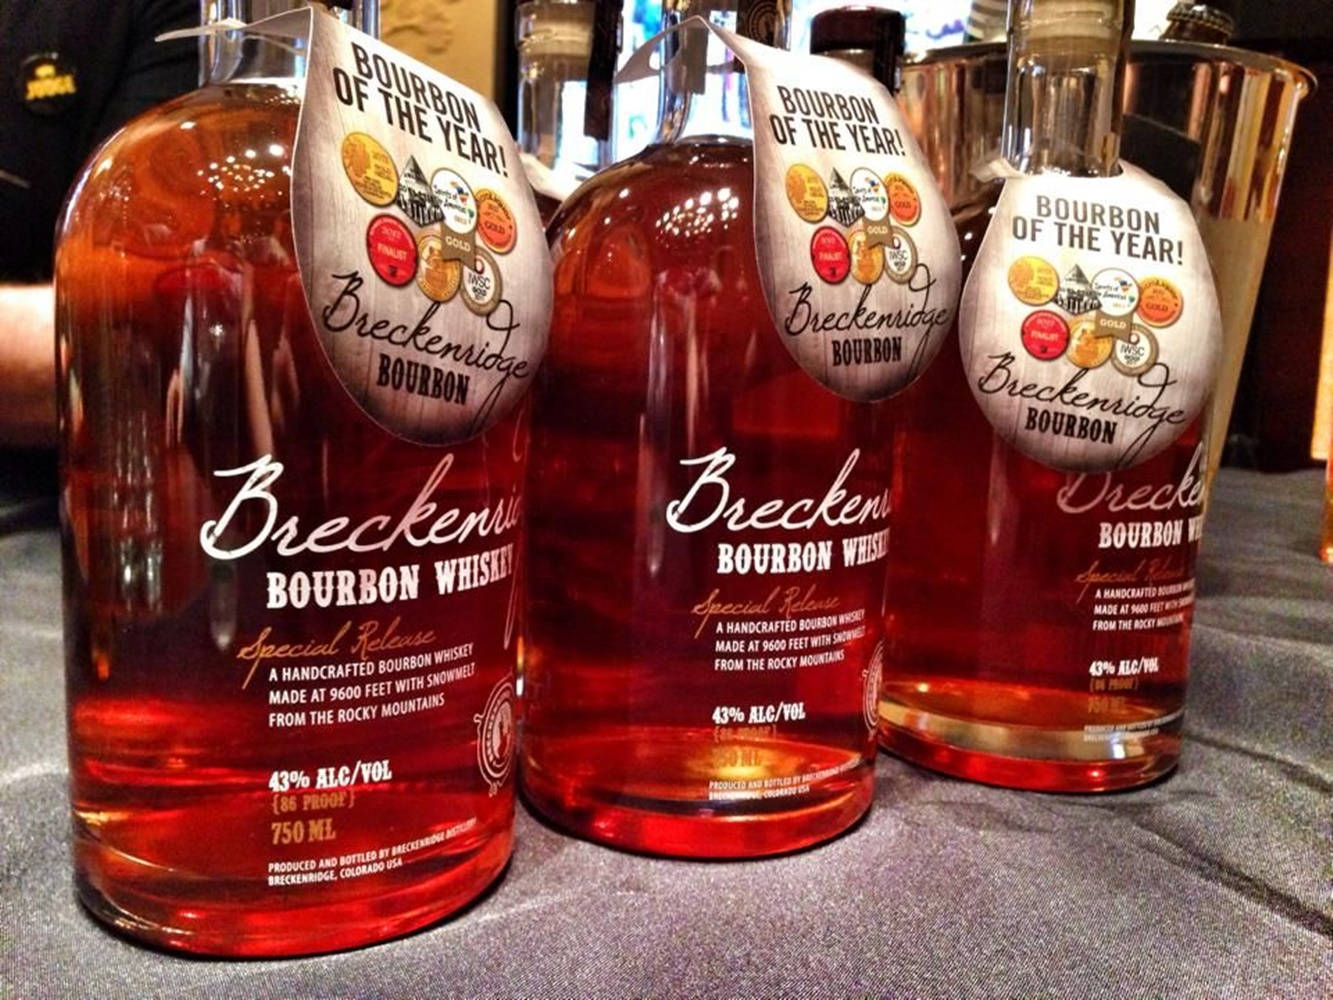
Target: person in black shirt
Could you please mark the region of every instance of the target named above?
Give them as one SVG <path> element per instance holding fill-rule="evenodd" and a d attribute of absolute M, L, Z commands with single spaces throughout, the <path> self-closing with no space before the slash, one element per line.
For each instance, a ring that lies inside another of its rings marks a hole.
<path fill-rule="evenodd" d="M 66 192 L 86 159 L 104 139 L 136 114 L 198 85 L 198 45 L 194 39 L 156 43 L 158 33 L 199 24 L 199 0 L 0 0 L 0 445 L 49 445 L 55 440 L 53 301 L 51 279 L 55 226 Z"/>

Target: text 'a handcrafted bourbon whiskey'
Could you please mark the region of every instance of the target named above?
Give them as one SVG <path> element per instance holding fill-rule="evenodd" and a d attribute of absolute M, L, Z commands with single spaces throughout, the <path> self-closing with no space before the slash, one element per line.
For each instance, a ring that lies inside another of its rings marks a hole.
<path fill-rule="evenodd" d="M 132 122 L 93 157 L 65 210 L 57 261 L 68 720 L 76 877 L 81 898 L 101 919 L 160 946 L 228 955 L 281 955 L 346 948 L 405 932 L 457 910 L 499 875 L 511 851 L 516 577 L 522 547 L 527 426 L 522 395 L 542 353 L 549 310 L 548 254 L 512 141 L 485 99 L 316 10 L 294 3 L 283 17 L 217 35 L 211 83 Z"/>
<path fill-rule="evenodd" d="M 1220 322 L 1208 262 L 1188 208 L 1155 180 L 1117 161 L 1128 4 L 1098 0 L 1025 0 L 1011 9 L 1010 69 L 1001 178 L 981 198 L 955 211 L 969 275 L 959 313 L 960 353 L 933 368 L 895 403 L 894 543 L 890 552 L 881 741 L 889 749 L 919 763 L 978 781 L 1053 791 L 1097 791 L 1139 785 L 1170 770 L 1178 760 L 1197 554 L 1205 492 L 1203 407 L 1211 391 Z"/>
<path fill-rule="evenodd" d="M 916 376 L 943 342 L 957 298 L 957 250 L 944 208 L 884 89 L 850 67 L 771 49 L 693 20 L 668 38 L 660 141 L 587 182 L 551 223 L 557 289 L 551 345 L 534 406 L 531 629 L 525 659 L 524 793 L 540 811 L 584 836 L 634 850 L 702 857 L 752 856 L 790 850 L 830 838 L 856 820 L 870 804 L 890 478 L 879 402 Z M 717 25 L 736 21 L 724 4 L 691 6 Z"/>

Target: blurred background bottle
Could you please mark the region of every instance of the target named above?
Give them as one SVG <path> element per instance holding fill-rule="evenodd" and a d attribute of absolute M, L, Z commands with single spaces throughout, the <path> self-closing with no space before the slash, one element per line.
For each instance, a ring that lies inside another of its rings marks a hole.
<path fill-rule="evenodd" d="M 518 6 L 516 14 L 516 42 L 518 49 L 517 137 L 527 174 L 536 192 L 543 220 L 548 222 L 558 205 L 584 180 L 608 163 L 610 141 L 586 135 L 585 124 L 589 68 L 594 42 L 594 24 L 597 5 L 591 0 L 530 0 Z"/>

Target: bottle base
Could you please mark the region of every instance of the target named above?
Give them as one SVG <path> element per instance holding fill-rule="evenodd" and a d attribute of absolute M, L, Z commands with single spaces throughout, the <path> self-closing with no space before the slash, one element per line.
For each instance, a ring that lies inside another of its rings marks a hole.
<path fill-rule="evenodd" d="M 622 790 L 592 788 L 572 781 L 546 777 L 539 768 L 525 766 L 521 786 L 524 799 L 537 814 L 564 831 L 587 840 L 634 853 L 705 860 L 745 859 L 790 853 L 833 839 L 851 828 L 868 812 L 874 792 L 873 760 L 838 775 L 838 787 L 814 803 L 795 808 L 781 799 L 702 802 L 635 797 Z"/>
<path fill-rule="evenodd" d="M 99 844 L 76 844 L 75 886 L 80 902 L 93 916 L 121 934 L 162 950 L 231 958 L 280 958 L 340 951 L 378 943 L 414 932 L 449 917 L 479 898 L 498 881 L 508 863 L 512 847 L 512 835 L 495 838 L 466 863 L 437 876 L 346 901 L 314 902 L 304 906 L 264 907 L 226 900 L 248 894 L 243 890 L 231 895 L 226 883 L 205 879 L 192 886 L 179 876 L 164 877 L 160 870 L 143 872 L 144 863 Z"/>
<path fill-rule="evenodd" d="M 893 702 L 881 701 L 879 739 L 881 748 L 912 763 L 948 775 L 981 783 L 1025 790 L 1065 793 L 1095 793 L 1130 789 L 1153 782 L 1175 770 L 1179 755 L 1178 715 L 1172 730 L 1126 740 L 1123 733 L 1109 733 L 1101 739 L 1089 739 L 1082 730 L 1057 731 L 944 716 Z"/>

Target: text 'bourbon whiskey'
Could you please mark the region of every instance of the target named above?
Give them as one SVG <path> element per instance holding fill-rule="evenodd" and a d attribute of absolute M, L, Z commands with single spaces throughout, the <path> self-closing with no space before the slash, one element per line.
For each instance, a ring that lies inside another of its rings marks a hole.
<path fill-rule="evenodd" d="M 494 139 L 495 164 L 409 157 L 400 109 L 440 130 L 418 107 L 420 93 L 483 151 L 491 131 L 475 95 L 428 71 L 320 11 L 300 10 L 276 27 L 219 34 L 211 83 L 132 122 L 94 156 L 66 208 L 56 264 L 69 742 L 77 888 L 95 914 L 131 934 L 170 948 L 235 955 L 283 955 L 350 947 L 405 932 L 444 916 L 478 895 L 503 869 L 511 847 L 515 577 L 522 543 L 527 416 L 506 397 L 526 378 L 514 345 L 543 320 L 519 329 L 522 290 L 487 287 L 485 271 L 508 278 L 493 241 L 546 258 L 534 206 L 515 201 L 500 170 L 505 144 Z M 409 189 L 414 176 L 446 173 L 448 195 L 465 176 L 491 200 L 490 229 L 475 229 L 476 259 L 441 261 L 445 199 Z M 464 345 L 483 317 L 509 335 L 485 332 L 485 347 Z M 487 371 L 507 371 L 504 390 L 488 390 Z M 354 94 L 374 96 L 354 120 Z"/>

